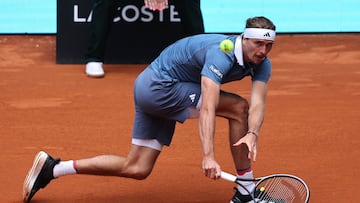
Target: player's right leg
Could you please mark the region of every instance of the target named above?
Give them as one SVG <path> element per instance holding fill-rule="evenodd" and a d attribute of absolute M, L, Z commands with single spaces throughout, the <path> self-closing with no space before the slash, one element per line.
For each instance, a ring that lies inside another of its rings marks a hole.
<path fill-rule="evenodd" d="M 53 176 L 53 169 L 55 165 L 59 163 L 60 159 L 54 159 L 46 153 L 42 151 L 40 151 L 35 157 L 33 164 L 26 177 L 24 182 L 23 189 L 23 201 L 25 202 L 29 202 L 38 190 L 45 187 L 54 177 Z"/>
<path fill-rule="evenodd" d="M 76 161 L 76 169 L 78 174 L 96 175 L 107 176 L 114 176 L 130 178 L 141 180 L 149 176 L 158 157 L 161 151 L 149 147 L 132 144 L 129 154 L 125 157 L 114 155 L 102 155 Z"/>
<path fill-rule="evenodd" d="M 35 157 L 33 164 L 26 177 L 23 187 L 23 202 L 30 202 L 36 192 L 43 188 L 52 180 L 61 176 L 68 175 L 76 173 L 81 174 L 124 177 L 142 180 L 149 176 L 160 153 L 162 145 L 158 142 L 158 147 L 152 147 L 151 140 L 149 140 L 150 144 L 146 140 L 137 144 L 133 144 L 127 157 L 125 157 L 114 155 L 102 155 L 70 162 L 75 164 L 68 165 L 69 161 L 60 162 L 60 159 L 55 159 L 46 153 L 41 151 Z"/>

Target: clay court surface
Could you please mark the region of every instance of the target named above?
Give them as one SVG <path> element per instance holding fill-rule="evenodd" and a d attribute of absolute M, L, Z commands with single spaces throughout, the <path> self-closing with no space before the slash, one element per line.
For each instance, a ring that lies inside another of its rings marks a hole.
<path fill-rule="evenodd" d="M 0 147 L 1 151 L 0 178 L 0 202 L 21 202 L 23 181 L 36 153 L 40 150 L 44 150 L 55 157 L 60 157 L 64 160 L 88 157 L 100 154 L 113 154 L 126 155 L 129 150 L 134 110 L 132 92 L 134 78 L 147 65 L 105 65 L 106 77 L 102 79 L 87 78 L 84 73 L 84 65 L 60 65 L 55 63 L 56 36 L 0 35 Z M 312 203 L 345 202 L 359 202 L 360 128 L 360 34 L 331 34 L 329 35 L 280 35 L 270 55 L 273 63 L 273 74 L 270 84 L 265 121 L 263 126 L 259 143 L 258 159 L 253 165 L 255 176 L 260 176 L 276 173 L 291 173 L 301 177 L 310 185 Z M 38 203 L 53 202 L 92 202 L 96 203 L 111 202 L 133 203 L 144 202 L 150 203 L 171 202 L 223 203 L 228 202 L 233 194 L 233 184 L 222 180 L 214 181 L 204 177 L 201 167 L 201 160 L 200 144 L 197 131 L 197 120 L 191 120 L 178 125 L 172 145 L 164 149 L 151 176 L 143 181 L 108 177 L 80 176 L 69 176 L 55 180 L 45 189 L 38 192 L 32 201 Z M 216 155 L 224 171 L 234 172 L 227 141 L 227 122 L 219 117 L 217 121 L 216 138 Z M 250 79 L 242 81 L 224 85 L 223 89 L 230 90 L 249 98 Z"/>

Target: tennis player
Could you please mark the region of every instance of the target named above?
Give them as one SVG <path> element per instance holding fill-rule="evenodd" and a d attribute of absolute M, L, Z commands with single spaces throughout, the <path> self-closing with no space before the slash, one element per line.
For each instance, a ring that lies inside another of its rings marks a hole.
<path fill-rule="evenodd" d="M 141 180 L 149 176 L 163 147 L 170 145 L 177 122 L 182 123 L 187 119 L 198 118 L 199 124 L 199 133 L 202 149 L 202 166 L 205 176 L 212 179 L 219 179 L 221 172 L 221 168 L 216 159 L 214 149 L 215 119 L 217 115 L 228 119 L 230 146 L 234 162 L 234 167 L 239 177 L 246 178 L 254 178 L 250 162 L 256 160 L 258 140 L 264 117 L 266 99 L 269 79 L 271 74 L 271 64 L 267 55 L 271 51 L 275 38 L 275 26 L 268 18 L 259 16 L 247 19 L 244 31 L 240 36 L 231 36 L 216 34 L 202 34 L 184 38 L 167 47 L 136 79 L 134 89 L 135 112 L 136 111 L 130 152 L 127 156 L 103 155 L 77 160 L 60 161 L 41 151 L 36 156 L 33 164 L 26 177 L 23 188 L 23 198 L 25 202 L 30 201 L 37 191 L 45 186 L 53 179 L 72 174 L 81 174 L 126 177 Z M 233 81 L 240 80 L 246 77 L 251 77 L 252 84 L 250 101 L 234 93 L 221 90 L 221 85 Z M 231 201 L 235 203 L 246 202 L 251 199 L 239 185 Z M 220 49 L 219 44 L 227 38 L 234 43 L 234 50 L 226 53 Z M 254 184 L 244 182 L 245 187 L 250 191 L 254 188 Z"/>

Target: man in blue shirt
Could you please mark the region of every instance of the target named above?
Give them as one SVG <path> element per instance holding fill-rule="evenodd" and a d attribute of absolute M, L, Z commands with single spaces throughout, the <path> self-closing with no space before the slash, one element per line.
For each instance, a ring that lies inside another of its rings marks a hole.
<path fill-rule="evenodd" d="M 187 118 L 199 118 L 199 134 L 201 142 L 203 159 L 202 166 L 205 175 L 212 179 L 219 179 L 221 172 L 221 168 L 215 158 L 214 146 L 215 120 L 216 116 L 225 117 L 229 122 L 229 137 L 231 150 L 237 175 L 242 178 L 253 178 L 253 173 L 251 167 L 251 160 L 256 161 L 258 139 L 264 116 L 266 99 L 269 79 L 271 74 L 271 63 L 266 55 L 271 51 L 275 36 L 275 25 L 268 19 L 264 17 L 255 17 L 247 19 L 245 31 L 241 36 L 231 36 L 216 34 L 202 34 L 184 38 L 167 47 L 136 79 L 134 89 L 135 111 L 136 111 L 132 139 L 132 145 L 128 156 L 104 155 L 86 159 L 63 161 L 53 158 L 45 152 L 38 153 L 24 183 L 24 201 L 29 201 L 38 190 L 45 187 L 52 179 L 71 174 L 82 174 L 112 176 L 117 176 L 138 179 L 144 179 L 149 176 L 164 145 L 170 145 L 177 122 L 183 123 Z M 248 76 L 252 78 L 252 85 L 250 102 L 239 95 L 221 90 L 221 84 L 242 79 Z M 246 190 L 251 191 L 255 188 L 254 183 L 243 182 L 245 189 L 238 186 L 231 201 L 233 203 L 247 202 L 252 199 Z M 218 45 L 226 38 L 234 44 L 234 49 L 229 52 L 223 52 Z"/>

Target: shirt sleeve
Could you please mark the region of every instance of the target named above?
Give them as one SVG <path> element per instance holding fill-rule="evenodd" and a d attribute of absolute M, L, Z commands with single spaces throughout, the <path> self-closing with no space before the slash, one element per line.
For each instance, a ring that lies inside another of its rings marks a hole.
<path fill-rule="evenodd" d="M 270 60 L 267 58 L 265 58 L 263 62 L 258 67 L 254 69 L 254 74 L 252 78 L 253 81 L 261 81 L 267 83 L 269 81 L 271 74 L 272 70 L 272 66 Z"/>
<path fill-rule="evenodd" d="M 233 64 L 233 61 L 231 55 L 233 55 L 233 53 L 225 53 L 221 51 L 218 47 L 214 47 L 210 49 L 206 52 L 205 58 L 205 62 L 201 72 L 201 75 L 205 76 L 209 78 L 218 84 L 221 84 L 222 79 L 231 68 Z"/>

